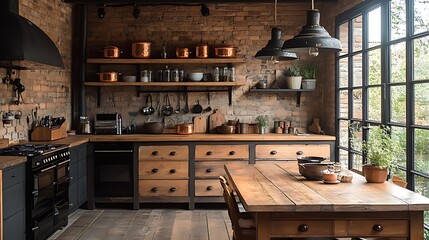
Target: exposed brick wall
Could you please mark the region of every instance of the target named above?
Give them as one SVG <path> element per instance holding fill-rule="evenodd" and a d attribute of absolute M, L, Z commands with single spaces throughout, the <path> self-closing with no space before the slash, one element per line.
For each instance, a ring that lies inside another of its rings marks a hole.
<path fill-rule="evenodd" d="M 57 117 L 64 116 L 69 120 L 71 117 L 71 45 L 72 34 L 71 11 L 71 5 L 66 4 L 59 0 L 20 0 L 19 9 L 19 14 L 28 19 L 43 30 L 54 42 L 57 46 L 64 61 L 65 69 L 59 70 L 25 70 L 18 73 L 22 83 L 26 89 L 23 93 L 24 103 L 17 105 L 8 105 L 14 96 L 13 87 L 0 83 L 0 111 L 16 111 L 21 110 L 23 114 L 21 121 L 14 120 L 12 124 L 0 125 L 0 137 L 11 139 L 13 141 L 24 139 L 28 139 L 28 127 L 26 121 L 26 117 L 31 113 L 31 109 L 40 108 L 38 112 L 39 116 L 50 115 Z M 6 73 L 6 69 L 0 69 L 0 76 L 4 77 Z"/>
<path fill-rule="evenodd" d="M 211 107 L 220 109 L 225 114 L 227 119 L 238 119 L 243 122 L 254 122 L 257 115 L 269 115 L 271 128 L 274 120 L 293 120 L 293 126 L 300 127 L 306 127 L 310 124 L 313 117 L 322 117 L 322 123 L 332 125 L 321 128 L 333 129 L 333 122 L 329 120 L 324 120 L 323 110 L 327 103 L 330 108 L 334 109 L 333 101 L 334 95 L 328 96 L 323 89 L 335 86 L 329 81 L 334 81 L 333 68 L 329 68 L 331 77 L 325 78 L 326 65 L 322 54 L 317 58 L 313 58 L 303 55 L 298 60 L 283 62 L 274 66 L 270 63 L 260 61 L 254 58 L 255 53 L 264 46 L 270 38 L 271 28 L 274 24 L 274 4 L 209 4 L 211 15 L 207 17 L 200 16 L 200 6 L 149 6 L 141 7 L 141 19 L 135 19 L 132 15 L 132 7 L 106 7 L 106 17 L 100 20 L 97 16 L 97 6 L 90 6 L 88 14 L 88 57 L 102 56 L 100 51 L 105 46 L 113 45 L 117 46 L 125 51 L 124 55 L 129 55 L 129 51 L 132 41 L 151 41 L 154 54 L 158 54 L 163 44 L 168 45 L 168 56 L 174 56 L 175 47 L 190 47 L 194 52 L 194 46 L 202 40 L 211 46 L 225 42 L 236 46 L 240 49 L 239 56 L 248 59 L 246 64 L 237 65 L 238 81 L 243 81 L 247 85 L 235 89 L 233 93 L 233 106 L 228 106 L 226 93 L 211 93 Z M 304 65 L 310 62 L 317 64 L 321 74 L 318 78 L 317 85 L 317 91 L 302 94 L 301 101 L 301 107 L 296 107 L 296 100 L 295 93 L 251 93 L 247 91 L 260 80 L 267 79 L 271 85 L 274 80 L 274 69 L 282 71 L 291 65 Z M 122 88 L 101 88 L 101 108 L 96 107 L 96 92 L 94 88 L 87 88 L 87 107 L 92 119 L 96 113 L 111 112 L 118 112 L 122 114 L 125 127 L 132 122 L 141 124 L 149 120 L 157 120 L 156 116 L 149 119 L 141 114 L 133 116 L 137 112 L 145 105 L 145 93 L 138 97 L 134 93 L 136 89 L 129 87 Z M 306 10 L 311 8 L 311 4 L 291 3 L 279 3 L 278 10 L 278 26 L 283 29 L 283 39 L 288 39 L 297 34 L 306 21 Z M 207 94 L 190 93 L 189 100 L 191 107 L 198 99 L 205 108 L 207 104 Z M 165 119 L 171 125 L 190 120 L 193 114 L 181 114 Z M 135 68 L 128 69 L 121 66 L 108 66 L 105 70 L 119 70 L 127 74 L 135 73 Z M 97 81 L 96 66 L 89 66 L 93 71 L 88 77 L 87 81 Z M 177 66 L 190 70 L 196 69 L 205 70 L 202 66 Z M 170 94 L 172 105 L 176 106 L 176 94 Z M 164 66 L 143 66 L 155 70 Z M 210 65 L 208 69 L 209 73 L 214 66 Z M 325 103 L 325 98 L 331 98 Z M 154 100 L 158 99 L 155 93 Z M 184 103 L 182 98 L 182 108 Z"/>

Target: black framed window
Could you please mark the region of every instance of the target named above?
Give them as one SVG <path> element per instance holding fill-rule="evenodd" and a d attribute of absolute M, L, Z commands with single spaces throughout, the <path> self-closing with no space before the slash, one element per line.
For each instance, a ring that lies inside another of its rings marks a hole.
<path fill-rule="evenodd" d="M 351 141 L 350 138 L 359 140 L 368 139 L 368 125 L 381 125 L 391 126 L 391 133 L 399 137 L 405 154 L 398 162 L 399 166 L 394 173 L 408 182 L 407 188 L 429 197 L 429 14 L 429 0 L 375 0 L 364 2 L 336 17 L 336 35 L 342 43 L 343 49 L 336 57 L 336 129 L 337 137 L 336 152 L 341 163 L 346 165 L 351 169 L 362 171 L 362 166 L 366 161 L 359 141 Z M 429 215 L 425 213 L 425 224 L 429 224 Z M 352 135 L 349 130 L 352 126 L 356 132 Z"/>

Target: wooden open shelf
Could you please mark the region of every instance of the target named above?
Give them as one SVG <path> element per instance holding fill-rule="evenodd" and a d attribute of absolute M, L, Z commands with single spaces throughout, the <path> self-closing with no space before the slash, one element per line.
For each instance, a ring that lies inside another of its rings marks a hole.
<path fill-rule="evenodd" d="M 197 58 L 182 58 L 160 59 L 132 59 L 110 58 L 88 58 L 86 63 L 103 64 L 222 64 L 243 63 L 247 62 L 245 58 L 204 58 L 201 59 Z"/>
<path fill-rule="evenodd" d="M 163 87 L 227 87 L 242 86 L 246 84 L 242 82 L 85 82 L 85 86 L 104 87 L 130 86 L 142 86 Z"/>

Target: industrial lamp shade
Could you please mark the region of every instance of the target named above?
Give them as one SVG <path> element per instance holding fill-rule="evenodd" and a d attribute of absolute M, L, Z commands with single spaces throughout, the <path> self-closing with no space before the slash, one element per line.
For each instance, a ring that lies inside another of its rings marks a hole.
<path fill-rule="evenodd" d="M 273 27 L 275 28 L 272 28 L 271 36 L 271 40 L 268 41 L 267 45 L 256 53 L 255 57 L 262 60 L 270 60 L 276 58 L 274 59 L 283 60 L 293 60 L 297 59 L 297 55 L 295 53 L 286 51 L 287 50 L 282 50 L 283 42 L 285 42 L 281 40 L 281 29 L 277 27 Z"/>
<path fill-rule="evenodd" d="M 303 26 L 299 34 L 292 39 L 286 40 L 283 45 L 282 49 L 286 49 L 299 52 L 302 51 L 308 51 L 312 49 L 324 51 L 341 51 L 341 44 L 339 40 L 330 36 L 328 32 L 319 24 L 320 20 L 320 13 L 318 9 L 307 10 L 307 25 Z"/>

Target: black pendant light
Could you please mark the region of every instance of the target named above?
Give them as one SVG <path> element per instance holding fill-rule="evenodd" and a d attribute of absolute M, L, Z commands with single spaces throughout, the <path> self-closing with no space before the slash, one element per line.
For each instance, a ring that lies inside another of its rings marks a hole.
<path fill-rule="evenodd" d="M 260 50 L 256 53 L 255 57 L 261 60 L 274 60 L 272 61 L 277 62 L 280 60 L 293 60 L 297 59 L 297 57 L 295 53 L 286 51 L 287 50 L 282 50 L 282 48 L 284 41 L 281 40 L 281 29 L 277 27 L 273 27 L 271 33 L 271 38 L 268 42 L 267 45 Z M 277 26 L 277 0 L 275 0 L 275 23 Z"/>
<path fill-rule="evenodd" d="M 307 11 L 307 24 L 303 26 L 299 34 L 292 39 L 285 41 L 283 45 L 283 49 L 299 52 L 307 51 L 309 55 L 313 56 L 317 56 L 319 53 L 319 51 L 341 51 L 341 44 L 339 40 L 335 38 L 331 37 L 324 27 L 320 26 L 320 13 L 318 9 L 314 9 L 314 0 L 312 0 L 312 9 Z"/>

